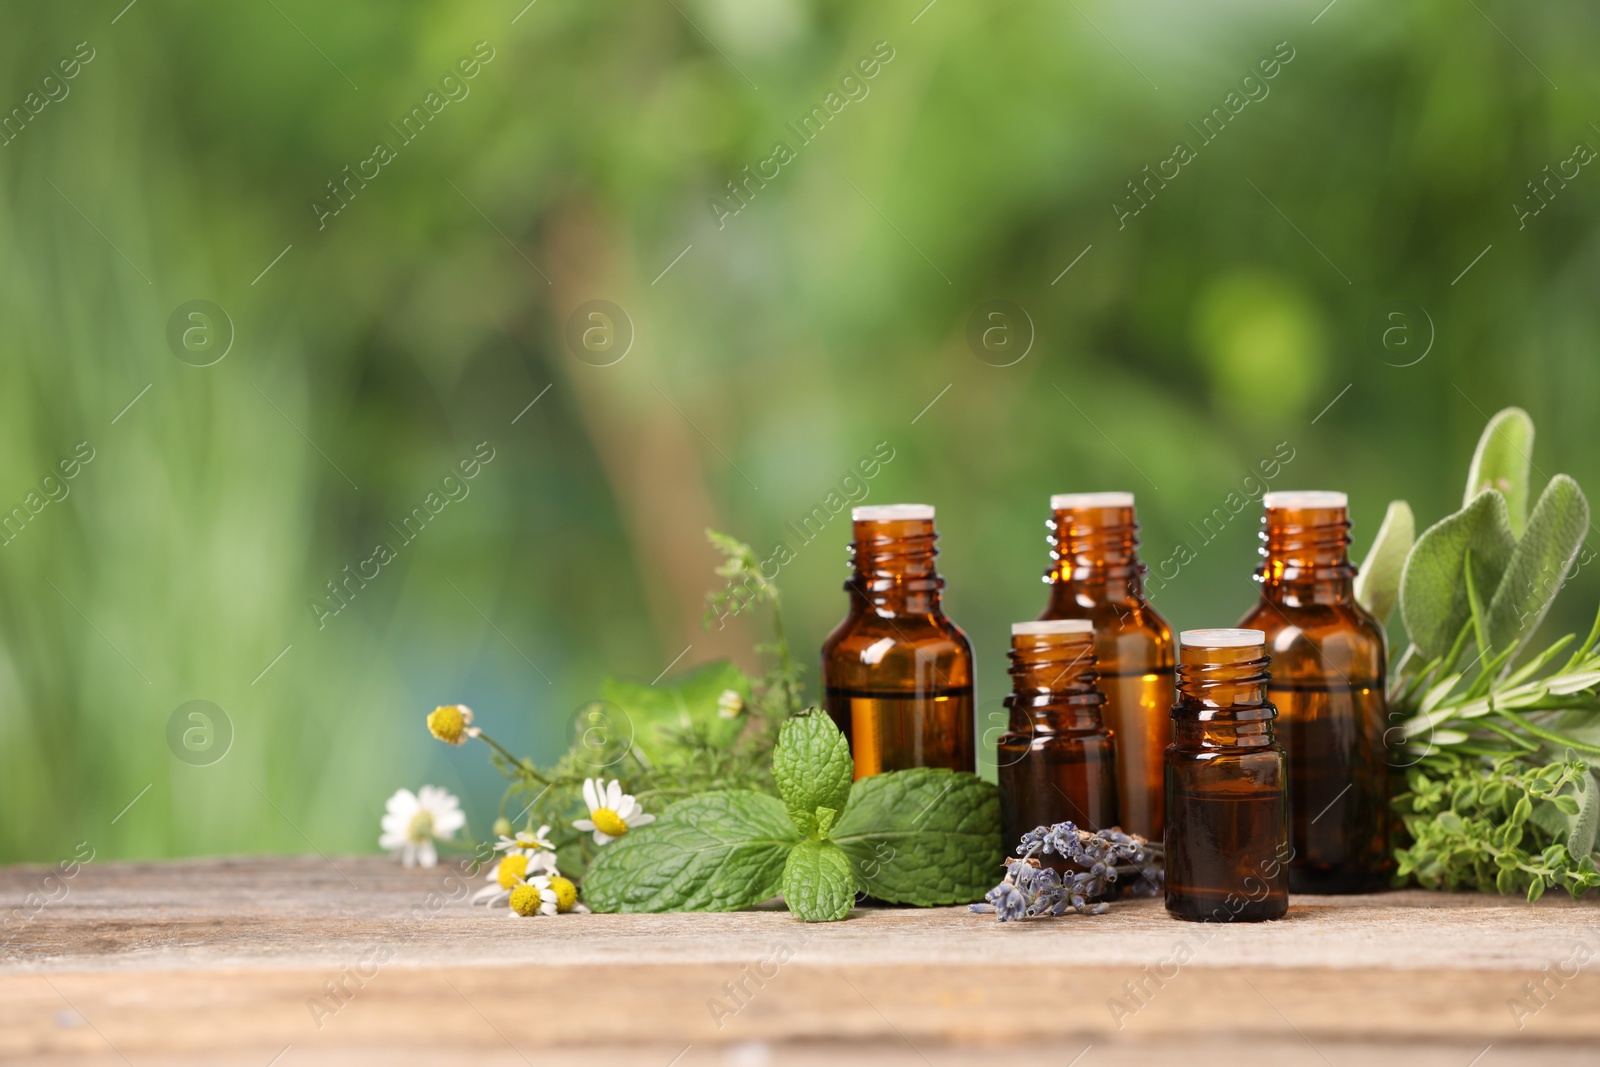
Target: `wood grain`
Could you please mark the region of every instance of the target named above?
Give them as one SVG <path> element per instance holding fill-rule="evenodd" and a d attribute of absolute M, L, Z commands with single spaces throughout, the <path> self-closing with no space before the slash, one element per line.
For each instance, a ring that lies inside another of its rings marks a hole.
<path fill-rule="evenodd" d="M 1025 1055 L 1064 1065 L 1089 1045 L 1083 1067 L 1169 1053 L 1200 1064 L 1271 1054 L 1276 1064 L 1361 1064 L 1383 1054 L 1462 1067 L 1492 1045 L 1482 1064 L 1592 1062 L 1600 1033 L 1600 978 L 1578 966 L 1600 956 L 1600 913 L 1593 903 L 1550 898 L 1534 906 L 1498 898 L 1406 892 L 1351 898 L 1294 898 L 1287 920 L 1245 927 L 1176 923 L 1153 900 L 1119 903 L 1108 916 L 1000 924 L 962 909 L 861 908 L 846 922 L 806 926 L 775 910 L 720 915 L 507 917 L 464 902 L 482 882 L 450 869 L 404 870 L 384 859 L 292 857 L 84 866 L 72 879 L 47 883 L 48 868 L 0 869 L 0 896 L 9 910 L 0 934 L 0 1062 L 176 1062 L 282 1064 L 326 1062 L 535 1062 L 555 1052 L 594 1064 L 830 1062 L 937 1063 Z"/>

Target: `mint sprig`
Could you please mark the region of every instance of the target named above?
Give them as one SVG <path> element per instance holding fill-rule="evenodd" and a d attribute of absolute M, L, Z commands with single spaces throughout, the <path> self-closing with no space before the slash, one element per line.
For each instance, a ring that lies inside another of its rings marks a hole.
<path fill-rule="evenodd" d="M 603 849 L 585 877 L 585 897 L 597 911 L 651 912 L 736 910 L 782 893 L 789 910 L 804 922 L 844 919 L 859 895 L 922 906 L 965 903 L 983 898 L 1002 862 L 997 789 L 971 774 L 928 768 L 883 773 L 852 784 L 853 766 L 845 739 L 829 717 L 814 709 L 785 722 L 773 755 L 773 773 L 783 800 L 748 791 L 717 791 L 690 797 L 668 807 L 654 823 L 633 831 Z"/>

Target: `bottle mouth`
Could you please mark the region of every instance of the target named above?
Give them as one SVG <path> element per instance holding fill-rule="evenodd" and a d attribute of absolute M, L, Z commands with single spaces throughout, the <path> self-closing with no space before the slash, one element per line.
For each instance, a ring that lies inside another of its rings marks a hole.
<path fill-rule="evenodd" d="M 1051 495 L 1051 510 L 1058 511 L 1098 508 L 1133 508 L 1135 504 L 1134 494 L 1130 492 L 1082 492 Z"/>
<path fill-rule="evenodd" d="M 935 506 L 922 504 L 889 504 L 861 506 L 852 509 L 852 522 L 929 521 L 935 520 Z"/>
<path fill-rule="evenodd" d="M 1015 623 L 1011 627 L 1012 636 L 1039 636 L 1073 634 L 1093 634 L 1093 621 L 1085 619 L 1059 619 L 1055 620 L 1039 620 Z"/>
<path fill-rule="evenodd" d="M 1205 628 L 1180 631 L 1180 646 L 1205 649 L 1264 647 L 1266 636 L 1264 631 L 1256 629 L 1230 628 Z"/>
<path fill-rule="evenodd" d="M 1297 491 L 1277 491 L 1267 492 L 1262 498 L 1264 507 L 1268 510 L 1315 510 L 1346 509 L 1348 505 L 1348 494 L 1336 491 L 1299 490 Z"/>

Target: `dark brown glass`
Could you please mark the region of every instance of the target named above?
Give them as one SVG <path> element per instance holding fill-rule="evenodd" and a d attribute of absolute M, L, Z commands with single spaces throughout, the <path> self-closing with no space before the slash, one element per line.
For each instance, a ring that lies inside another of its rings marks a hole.
<path fill-rule="evenodd" d="M 1273 734 L 1274 706 L 1267 698 L 1269 660 L 1259 642 L 1240 647 L 1203 647 L 1187 643 L 1181 646 L 1177 700 L 1171 711 L 1173 739 L 1165 754 L 1166 808 L 1166 908 L 1174 917 L 1191 921 L 1245 922 L 1278 919 L 1287 912 L 1289 843 L 1286 759 Z"/>
<path fill-rule="evenodd" d="M 853 572 L 844 587 L 850 598 L 849 613 L 822 644 L 822 662 L 825 708 L 850 742 L 857 779 L 892 770 L 926 766 L 975 772 L 976 762 L 973 692 L 973 654 L 965 634 L 943 615 L 941 604 L 943 581 L 934 568 L 937 535 L 931 518 L 854 521 Z"/>
<path fill-rule="evenodd" d="M 1004 701 L 1010 712 L 1009 730 L 996 743 L 1003 843 L 1009 855 L 1023 834 L 1040 826 L 1069 820 L 1089 832 L 1118 825 L 1115 744 L 1101 717 L 1105 696 L 1098 690 L 1093 632 L 1017 633 L 1014 627 L 1010 655 L 1013 692 Z M 1056 857 L 1039 857 L 1061 871 L 1069 867 Z"/>
<path fill-rule="evenodd" d="M 1052 565 L 1043 579 L 1051 586 L 1049 603 L 1039 619 L 1085 618 L 1094 624 L 1100 688 L 1107 698 L 1102 717 L 1117 739 L 1119 810 L 1122 828 L 1157 842 L 1163 834 L 1163 754 L 1170 737 L 1169 713 L 1175 697 L 1174 680 L 1175 650 L 1171 628 L 1145 598 L 1143 578 L 1146 568 L 1138 556 L 1137 526 L 1130 494 L 1082 496 L 1090 505 L 1055 509 L 1049 522 Z M 1105 507 L 1094 501 L 1127 499 Z"/>
<path fill-rule="evenodd" d="M 1270 697 L 1280 710 L 1277 734 L 1288 756 L 1291 805 L 1291 840 L 1296 854 L 1290 869 L 1290 889 L 1307 893 L 1357 893 L 1383 890 L 1391 883 L 1389 772 L 1386 744 L 1386 640 L 1382 627 L 1353 597 L 1354 568 L 1348 560 L 1350 522 L 1339 494 L 1326 495 L 1329 507 L 1271 507 L 1277 494 L 1269 494 L 1261 533 L 1263 563 L 1255 572 L 1262 599 L 1239 625 L 1264 631 L 1273 665 Z"/>

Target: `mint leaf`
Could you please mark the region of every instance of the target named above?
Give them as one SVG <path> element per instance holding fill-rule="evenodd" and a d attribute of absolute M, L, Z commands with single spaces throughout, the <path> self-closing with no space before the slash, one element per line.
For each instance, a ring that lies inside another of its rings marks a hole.
<path fill-rule="evenodd" d="M 850 859 L 838 845 L 831 841 L 806 840 L 801 842 L 790 851 L 783 870 L 782 891 L 789 910 L 804 922 L 834 921 L 845 918 L 854 905 L 856 889 Z"/>
<path fill-rule="evenodd" d="M 1418 538 L 1405 563 L 1400 585 L 1400 609 L 1409 638 L 1427 660 L 1444 656 L 1471 616 L 1464 575 L 1469 550 L 1476 588 L 1486 593 L 1498 588 L 1516 544 L 1508 523 L 1506 500 L 1498 490 L 1485 490 L 1462 510 L 1433 525 Z"/>
<path fill-rule="evenodd" d="M 849 856 L 858 885 L 870 895 L 884 901 L 925 906 L 973 902 L 980 899 L 1003 876 L 998 789 L 971 774 L 929 767 L 885 773 L 863 779 L 854 785 L 849 806 L 834 827 L 830 838 Z"/>
<path fill-rule="evenodd" d="M 1521 537 L 1527 515 L 1530 492 L 1528 475 L 1533 448 L 1534 428 L 1530 417 L 1521 408 L 1511 407 L 1498 412 L 1488 423 L 1480 438 L 1471 462 L 1463 503 L 1466 508 L 1484 489 L 1495 488 L 1505 496 L 1508 506 L 1508 523 L 1514 537 Z"/>
<path fill-rule="evenodd" d="M 1386 624 L 1396 605 L 1404 563 L 1414 542 L 1415 524 L 1413 513 L 1405 501 L 1397 500 L 1390 503 L 1370 550 L 1360 566 L 1354 584 L 1354 594 L 1359 604 L 1370 612 L 1382 626 Z"/>
<path fill-rule="evenodd" d="M 643 685 L 607 677 L 602 688 L 602 698 L 620 707 L 626 714 L 626 722 L 611 727 L 630 736 L 634 749 L 650 764 L 660 764 L 673 752 L 676 734 L 697 729 L 714 748 L 726 748 L 732 745 L 744 728 L 745 716 L 726 718 L 719 714 L 718 699 L 724 691 L 733 690 L 747 703 L 751 697 L 750 680 L 730 661 L 711 662 L 676 677 L 666 684 Z"/>
<path fill-rule="evenodd" d="M 1579 485 L 1567 475 L 1557 473 L 1543 491 L 1508 562 L 1503 577 L 1488 606 L 1487 627 L 1490 646 L 1497 654 L 1519 644 L 1538 627 L 1567 577 L 1567 571 L 1580 548 L 1588 531 L 1589 507 Z"/>
<path fill-rule="evenodd" d="M 811 815 L 823 807 L 844 811 L 850 796 L 854 768 L 847 741 L 828 715 L 815 709 L 784 722 L 773 755 L 773 774 L 788 810 L 798 816 Z"/>
<path fill-rule="evenodd" d="M 781 886 L 786 858 L 798 838 L 793 824 L 779 799 L 752 791 L 723 791 L 700 794 L 671 804 L 652 824 L 636 829 L 601 849 L 598 858 L 589 866 L 583 885 L 585 900 L 598 912 L 727 911 L 747 907 L 776 895 Z"/>

